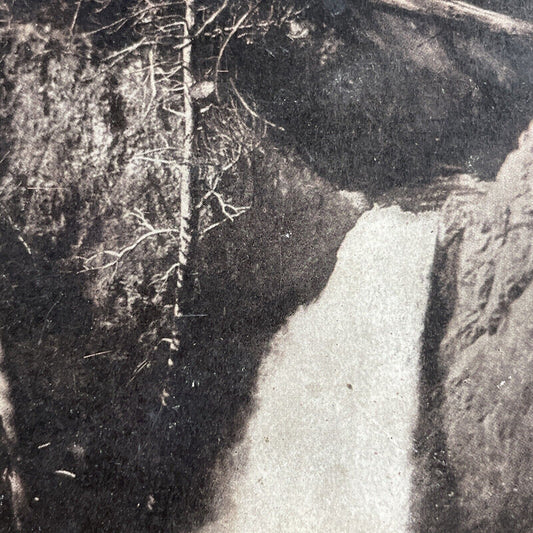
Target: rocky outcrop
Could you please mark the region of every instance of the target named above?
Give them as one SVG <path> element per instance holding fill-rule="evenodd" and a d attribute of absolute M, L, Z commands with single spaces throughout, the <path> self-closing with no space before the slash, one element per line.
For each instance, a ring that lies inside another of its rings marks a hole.
<path fill-rule="evenodd" d="M 522 532 L 533 531 L 533 514 L 529 511 L 533 488 L 533 327 L 530 317 L 533 311 L 533 125 L 520 138 L 519 148 L 508 156 L 495 182 L 486 194 L 474 198 L 452 197 L 444 208 L 440 247 L 441 261 L 434 279 L 434 295 L 441 308 L 427 323 L 427 335 L 439 334 L 434 321 L 450 319 L 437 340 L 433 339 L 434 350 L 428 349 L 424 380 L 429 383 L 431 371 L 435 381 L 432 394 L 427 395 L 418 429 L 432 426 L 418 435 L 418 445 L 425 450 L 424 467 L 431 480 L 425 479 L 420 531 L 461 531 Z"/>

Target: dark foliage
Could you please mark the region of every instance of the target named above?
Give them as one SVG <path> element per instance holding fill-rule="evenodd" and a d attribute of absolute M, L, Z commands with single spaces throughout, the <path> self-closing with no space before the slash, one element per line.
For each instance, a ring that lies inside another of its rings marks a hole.
<path fill-rule="evenodd" d="M 400 184 L 428 181 L 449 166 L 461 167 L 486 179 L 492 179 L 518 135 L 526 126 L 531 114 L 531 57 L 529 42 L 494 34 L 477 24 L 451 23 L 418 16 L 408 16 L 375 7 L 348 3 L 342 17 L 327 17 L 320 10 L 307 12 L 293 22 L 290 31 L 258 46 L 240 51 L 241 85 L 255 97 L 264 113 L 286 129 L 280 140 L 295 147 L 306 161 L 321 174 L 342 187 L 379 192 Z M 485 146 L 494 147 L 488 155 Z"/>
<path fill-rule="evenodd" d="M 190 320 L 187 348 L 169 380 L 161 338 L 165 330 L 166 306 L 172 303 L 156 282 L 175 258 L 176 242 L 166 237 L 146 241 L 113 269 L 98 269 L 107 261 L 103 251 L 122 248 L 143 233 L 136 219 L 129 215 L 138 209 L 152 225 L 174 227 L 180 206 L 172 173 L 150 153 L 162 142 L 180 144 L 170 117 L 148 104 L 151 88 L 135 56 L 112 69 L 93 60 L 94 51 L 86 40 L 70 40 L 57 31 L 23 24 L 5 34 L 2 70 L 4 163 L 1 179 L 2 329 L 17 416 L 22 464 L 37 531 L 188 531 L 192 523 L 199 522 L 208 514 L 211 472 L 217 461 L 238 438 L 249 406 L 257 369 L 271 335 L 290 312 L 319 293 L 333 267 L 336 249 L 359 213 L 290 153 L 279 153 L 269 144 L 251 153 L 222 178 L 224 190 L 234 202 L 253 207 L 241 220 L 216 228 L 202 241 L 197 265 L 195 315 Z M 165 379 L 172 394 L 162 410 L 160 396 Z M 100 254 L 91 264 L 96 270 L 86 270 L 88 255 Z M 212 125 L 232 119 L 211 115 Z M 73 479 L 56 471 L 74 472 Z"/>

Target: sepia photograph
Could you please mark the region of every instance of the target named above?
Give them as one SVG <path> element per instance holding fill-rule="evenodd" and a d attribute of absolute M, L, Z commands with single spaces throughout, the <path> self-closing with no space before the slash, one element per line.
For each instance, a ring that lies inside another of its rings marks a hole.
<path fill-rule="evenodd" d="M 533 533 L 533 0 L 0 0 L 0 533 Z"/>

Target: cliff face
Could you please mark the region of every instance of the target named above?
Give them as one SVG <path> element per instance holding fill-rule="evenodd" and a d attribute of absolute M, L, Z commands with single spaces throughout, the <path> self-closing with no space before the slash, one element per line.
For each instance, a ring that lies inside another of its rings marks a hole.
<path fill-rule="evenodd" d="M 443 210 L 444 225 L 440 245 L 441 262 L 434 279 L 434 295 L 440 306 L 434 314 L 442 320 L 449 316 L 447 327 L 440 334 L 428 316 L 423 386 L 437 385 L 425 398 L 425 412 L 421 415 L 420 426 L 433 425 L 432 429 L 419 435 L 419 446 L 426 447 L 425 469 L 431 473 L 424 490 L 422 529 L 426 531 L 443 531 L 443 525 L 454 531 L 532 531 L 533 516 L 529 510 L 533 489 L 533 326 L 530 319 L 533 308 L 533 126 L 521 137 L 518 149 L 509 155 L 499 173 L 496 181 L 485 194 L 472 198 L 451 198 Z"/>
<path fill-rule="evenodd" d="M 266 46 L 244 50 L 239 82 L 254 95 L 263 112 L 286 130 L 285 141 L 291 143 L 321 175 L 345 188 L 362 188 L 372 193 L 408 183 L 428 182 L 449 165 L 493 179 L 519 133 L 527 126 L 530 105 L 532 53 L 529 41 L 491 32 L 475 21 L 464 23 L 432 17 L 416 16 L 408 11 L 390 9 L 378 1 L 364 7 L 360 3 L 347 3 L 341 16 L 318 16 L 292 21 L 289 34 Z M 520 16 L 532 15 L 531 8 L 525 8 Z M 485 7 L 500 8 L 499 4 L 480 3 Z"/>

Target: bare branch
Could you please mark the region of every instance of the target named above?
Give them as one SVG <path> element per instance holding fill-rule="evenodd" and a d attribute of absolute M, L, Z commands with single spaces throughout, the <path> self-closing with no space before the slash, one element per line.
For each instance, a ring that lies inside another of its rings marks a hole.
<path fill-rule="evenodd" d="M 150 162 L 162 164 L 171 165 L 171 166 L 175 164 L 175 161 L 163 159 L 147 157 L 138 155 L 137 155 L 132 158 L 135 159 Z"/>
<path fill-rule="evenodd" d="M 157 90 L 155 78 L 154 63 L 154 52 L 153 48 L 150 48 L 149 53 L 150 75 L 150 80 L 152 91 L 152 101 L 156 96 L 157 94 Z"/>
<path fill-rule="evenodd" d="M 219 226 L 228 221 L 228 220 L 232 222 L 237 218 L 242 215 L 246 213 L 250 208 L 251 207 L 242 207 L 240 212 L 236 214 L 230 219 L 224 219 L 212 224 L 206 228 L 201 232 L 201 237 L 202 237 L 209 232 Z"/>
<path fill-rule="evenodd" d="M 201 237 L 212 230 L 226 222 L 232 222 L 237 218 L 243 215 L 252 207 L 250 206 L 235 206 L 227 201 L 222 194 L 212 189 L 206 194 L 197 207 L 200 208 L 201 204 L 205 203 L 209 199 L 214 198 L 224 218 L 210 225 L 200 233 Z"/>
<path fill-rule="evenodd" d="M 70 28 L 70 36 L 72 37 L 78 17 L 81 6 L 83 0 L 78 0 L 75 12 Z"/>
<path fill-rule="evenodd" d="M 150 231 L 156 231 L 156 229 L 153 225 L 149 223 L 145 216 L 140 209 L 136 208 L 135 208 L 133 212 L 128 213 L 124 216 L 128 217 L 132 217 L 136 219 L 140 224 L 143 228 L 144 227 Z"/>
<path fill-rule="evenodd" d="M 97 2 L 95 3 L 101 4 L 101 7 L 95 9 L 95 13 L 99 13 L 108 8 L 111 3 L 112 0 L 94 0 Z"/>
<path fill-rule="evenodd" d="M 62 469 L 60 469 L 53 472 L 55 473 L 55 474 L 67 477 L 73 479 L 75 479 L 77 475 L 70 471 Z"/>
<path fill-rule="evenodd" d="M 214 72 L 215 80 L 215 91 L 217 99 L 219 101 L 218 80 L 218 75 L 220 71 L 221 62 L 226 48 L 231 40 L 235 34 L 246 20 L 257 8 L 259 6 L 260 0 L 259 0 L 249 8 L 240 18 L 234 25 L 229 34 L 228 34 L 221 47 L 218 54 L 215 66 L 215 74 Z"/>
<path fill-rule="evenodd" d="M 14 233 L 16 238 L 20 243 L 32 261 L 33 263 L 33 256 L 32 251 L 30 247 L 23 237 L 21 230 L 17 227 L 15 223 L 9 214 L 4 213 L 4 217 L 7 222 Z"/>
<path fill-rule="evenodd" d="M 175 115 L 176 116 L 182 120 L 184 118 L 185 114 L 182 112 L 176 111 L 166 106 L 163 106 L 162 108 L 163 110 Z"/>
<path fill-rule="evenodd" d="M 179 267 L 179 263 L 174 263 L 156 282 L 164 283 L 165 284 L 167 283 L 169 279 L 171 274 Z"/>
<path fill-rule="evenodd" d="M 238 207 L 234 206 L 226 201 L 221 193 L 215 191 L 211 191 L 211 196 L 216 198 L 217 201 L 223 214 L 228 220 L 233 221 L 237 217 L 241 215 L 245 212 L 250 209 L 250 206 Z"/>
<path fill-rule="evenodd" d="M 228 0 L 224 0 L 223 4 L 207 19 L 199 29 L 195 32 L 194 37 L 195 38 L 199 37 L 205 30 L 206 28 L 216 20 L 228 5 Z"/>
<path fill-rule="evenodd" d="M 230 79 L 230 83 L 232 88 L 240 102 L 248 113 L 252 115 L 255 118 L 262 121 L 266 124 L 275 128 L 281 131 L 286 131 L 283 127 L 277 125 L 265 119 L 255 112 L 249 105 L 237 89 L 233 80 L 234 79 Z"/>
<path fill-rule="evenodd" d="M 179 233 L 179 230 L 175 228 L 166 228 L 162 229 L 155 229 L 144 234 L 139 237 L 131 244 L 118 252 L 110 250 L 107 250 L 86 259 L 86 263 L 91 261 L 100 255 L 105 254 L 114 256 L 115 260 L 96 267 L 85 266 L 80 272 L 84 272 L 102 270 L 118 266 L 125 256 L 130 253 L 146 240 L 160 235 L 169 234 L 174 234 Z"/>
<path fill-rule="evenodd" d="M 147 39 L 143 37 L 141 40 L 131 45 L 111 54 L 106 57 L 105 60 L 108 61 L 125 54 L 127 54 L 146 44 Z"/>
<path fill-rule="evenodd" d="M 238 143 L 237 148 L 237 152 L 236 156 L 225 165 L 222 167 L 222 171 L 225 172 L 227 171 L 237 163 L 241 157 L 242 153 L 242 145 Z M 212 188 L 216 188 L 216 186 Z"/>

